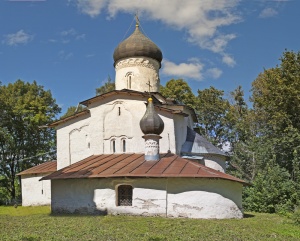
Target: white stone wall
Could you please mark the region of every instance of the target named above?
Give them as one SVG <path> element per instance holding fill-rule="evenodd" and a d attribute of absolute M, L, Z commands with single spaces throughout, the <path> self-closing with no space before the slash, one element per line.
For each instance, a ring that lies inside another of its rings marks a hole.
<path fill-rule="evenodd" d="M 49 180 L 39 181 L 42 177 L 46 175 L 47 174 L 33 174 L 29 175 L 22 175 L 21 178 L 22 201 L 22 206 L 31 206 L 50 205 L 51 203 L 51 181 Z"/>
<path fill-rule="evenodd" d="M 204 165 L 211 168 L 225 173 L 226 171 L 226 158 L 225 156 L 215 155 L 205 155 L 204 158 Z"/>
<path fill-rule="evenodd" d="M 91 147 L 92 143 L 91 131 L 90 126 L 91 118 L 89 114 L 82 116 L 61 124 L 57 128 L 57 168 L 58 170 L 62 168 L 77 162 L 93 154 L 93 151 Z"/>
<path fill-rule="evenodd" d="M 174 128 L 176 141 L 176 154 L 179 155 L 180 155 L 182 146 L 186 140 L 187 130 L 187 126 L 189 126 L 190 127 L 188 122 L 189 122 L 190 117 L 185 117 L 181 115 L 175 115 L 174 118 Z"/>
<path fill-rule="evenodd" d="M 115 141 L 115 153 L 123 153 L 123 145 L 122 141 L 125 140 L 126 144 L 126 153 L 144 153 L 144 142 L 143 135 L 139 123 L 146 110 L 145 100 L 136 97 L 120 95 L 118 99 L 113 99 L 116 97 L 108 97 L 103 102 L 93 103 L 89 106 L 90 114 L 85 115 L 61 124 L 57 128 L 57 153 L 58 169 L 62 168 L 79 161 L 91 155 L 104 154 L 108 154 L 113 153 L 112 143 Z M 170 149 L 171 152 L 176 153 L 176 146 L 174 120 L 175 116 L 169 112 L 157 111 L 164 122 L 165 128 L 161 135 L 160 144 L 160 153 L 166 153 Z"/>
<path fill-rule="evenodd" d="M 242 218 L 242 201 L 241 197 L 242 193 L 242 184 L 235 182 L 220 179 L 216 180 L 193 178 L 155 178 L 123 179 L 78 179 L 52 180 L 52 200 L 51 207 L 53 213 L 81 213 L 118 214 L 123 214 L 153 216 L 183 217 L 196 218 L 216 218 L 220 219 L 225 218 Z M 132 206 L 117 206 L 117 186 L 123 184 L 133 186 L 133 201 Z"/>
<path fill-rule="evenodd" d="M 121 60 L 117 62 L 115 67 L 116 75 L 115 80 L 116 90 L 129 89 L 143 92 L 145 91 L 149 91 L 149 85 L 147 84 L 150 80 L 150 85 L 152 86 L 150 90 L 152 92 L 158 92 L 160 83 L 159 76 L 159 62 L 153 59 L 144 57 L 140 57 L 138 58 L 129 58 Z"/>
<path fill-rule="evenodd" d="M 183 178 L 169 179 L 168 186 L 168 216 L 175 217 L 201 218 L 212 219 L 243 218 L 242 209 L 242 185 L 243 184 L 231 181 L 219 179 L 211 179 Z"/>

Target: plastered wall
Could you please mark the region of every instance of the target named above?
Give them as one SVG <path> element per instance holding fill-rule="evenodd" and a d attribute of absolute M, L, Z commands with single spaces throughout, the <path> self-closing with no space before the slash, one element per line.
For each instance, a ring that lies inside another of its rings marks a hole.
<path fill-rule="evenodd" d="M 46 174 L 40 175 L 42 174 L 34 174 L 30 175 L 22 175 L 21 177 L 22 199 L 22 206 L 33 206 L 50 205 L 51 201 L 51 185 L 50 187 L 51 181 L 49 180 L 39 181 L 42 177 L 46 175 Z"/>
<path fill-rule="evenodd" d="M 91 155 L 104 154 L 108 154 L 113 153 L 113 141 L 115 141 L 115 153 L 124 153 L 122 141 L 126 140 L 126 153 L 144 153 L 144 143 L 143 134 L 140 128 L 139 123 L 146 110 L 145 100 L 141 99 L 137 99 L 132 97 L 120 96 L 118 99 L 108 98 L 102 103 L 93 103 L 89 106 L 90 114 L 83 116 L 62 124 L 57 129 L 57 153 L 58 169 L 62 168 L 79 161 Z M 160 144 L 160 152 L 165 153 L 169 150 L 176 154 L 176 143 L 174 121 L 174 115 L 170 113 L 161 111 L 157 111 L 164 122 L 165 128 L 161 135 Z"/>
<path fill-rule="evenodd" d="M 220 219 L 227 218 L 242 218 L 242 184 L 235 182 L 219 179 L 185 178 L 152 178 L 126 179 L 128 178 L 112 179 L 107 178 L 105 179 L 80 179 L 52 180 L 52 200 L 51 207 L 53 213 L 81 213 L 118 214 L 124 214 L 150 216 L 184 217 L 193 218 L 203 218 L 207 219 L 214 218 Z M 133 188 L 133 197 L 132 206 L 117 206 L 117 186 L 122 184 L 131 185 Z"/>

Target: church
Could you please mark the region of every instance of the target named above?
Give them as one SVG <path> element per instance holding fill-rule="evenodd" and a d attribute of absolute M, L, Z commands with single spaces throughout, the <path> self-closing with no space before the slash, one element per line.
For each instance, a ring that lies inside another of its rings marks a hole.
<path fill-rule="evenodd" d="M 246 183 L 242 180 L 225 173 L 228 156 L 192 129 L 198 118 L 193 109 L 163 96 L 159 92 L 160 82 L 159 71 L 163 57 L 160 48 L 141 32 L 137 21 L 135 31 L 117 46 L 113 55 L 115 71 L 115 90 L 80 102 L 86 109 L 65 118 L 49 124 L 49 128 L 55 128 L 57 135 L 57 161 L 47 162 L 19 173 L 22 187 L 22 206 L 51 205 L 51 213 L 113 214 L 196 218 L 211 219 L 242 218 L 242 188 Z"/>

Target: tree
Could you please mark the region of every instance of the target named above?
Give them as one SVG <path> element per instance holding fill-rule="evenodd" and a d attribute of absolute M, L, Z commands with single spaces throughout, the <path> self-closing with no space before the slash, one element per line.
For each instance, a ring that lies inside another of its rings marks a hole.
<path fill-rule="evenodd" d="M 96 88 L 96 95 L 101 95 L 108 92 L 115 90 L 115 83 L 113 82 L 112 81 L 109 75 L 108 77 L 107 82 L 102 86 L 98 88 Z"/>
<path fill-rule="evenodd" d="M 279 166 L 288 170 L 294 180 L 300 181 L 299 164 L 300 142 L 300 56 L 300 52 L 296 53 L 292 51 L 286 51 L 280 59 L 280 65 L 263 71 L 252 84 L 252 89 L 253 93 L 252 98 L 254 110 L 258 119 L 259 119 L 261 134 L 265 136 L 271 140 L 273 145 L 273 152 L 276 158 L 276 162 Z"/>
<path fill-rule="evenodd" d="M 198 90 L 198 95 L 196 101 L 196 109 L 198 116 L 199 125 L 200 133 L 212 141 L 213 144 L 220 147 L 228 140 L 228 128 L 226 116 L 229 110 L 229 102 L 223 97 L 224 91 L 217 89 L 213 87 L 208 88 L 210 89 Z"/>
<path fill-rule="evenodd" d="M 62 119 L 63 119 L 73 115 L 77 113 L 78 112 L 82 111 L 86 109 L 87 108 L 81 105 L 77 105 L 79 106 L 71 106 L 68 108 L 66 113 L 59 118 Z"/>
<path fill-rule="evenodd" d="M 165 97 L 174 99 L 180 103 L 181 103 L 193 108 L 195 107 L 195 97 L 188 83 L 181 79 L 171 79 L 171 80 L 167 82 L 165 87 L 161 86 L 160 87 L 160 93 Z"/>
<path fill-rule="evenodd" d="M 56 115 L 60 112 L 60 108 L 56 103 L 50 91 L 44 90 L 43 86 L 39 86 L 35 81 L 32 84 L 19 80 L 11 84 L 0 86 L 0 108 L 1 112 L 0 119 L 0 173 L 2 176 L 1 183 L 8 191 L 12 199 L 16 198 L 16 184 L 17 186 L 16 174 L 21 171 L 43 162 L 42 157 L 50 157 L 54 150 L 55 142 L 55 130 L 48 128 L 40 128 L 40 127 L 53 121 Z"/>
<path fill-rule="evenodd" d="M 284 168 L 280 168 L 276 163 L 269 162 L 265 169 L 260 171 L 254 181 L 252 186 L 245 189 L 243 205 L 245 209 L 251 211 L 260 212 L 275 213 L 273 212 L 282 213 L 288 211 L 290 212 L 294 210 L 298 198 L 297 193 L 297 186 L 295 182 L 290 181 L 290 175 Z"/>

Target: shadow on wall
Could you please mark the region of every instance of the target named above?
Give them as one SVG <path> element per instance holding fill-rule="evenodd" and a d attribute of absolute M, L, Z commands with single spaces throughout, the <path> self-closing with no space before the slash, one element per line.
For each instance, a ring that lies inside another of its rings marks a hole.
<path fill-rule="evenodd" d="M 56 215 L 60 216 L 73 214 L 71 215 L 107 215 L 107 208 L 99 209 L 94 201 L 95 196 L 94 195 L 95 186 L 98 184 L 99 186 L 99 180 L 84 179 L 67 179 L 57 180 L 53 179 L 51 187 L 52 190 L 51 210 L 51 215 Z"/>

